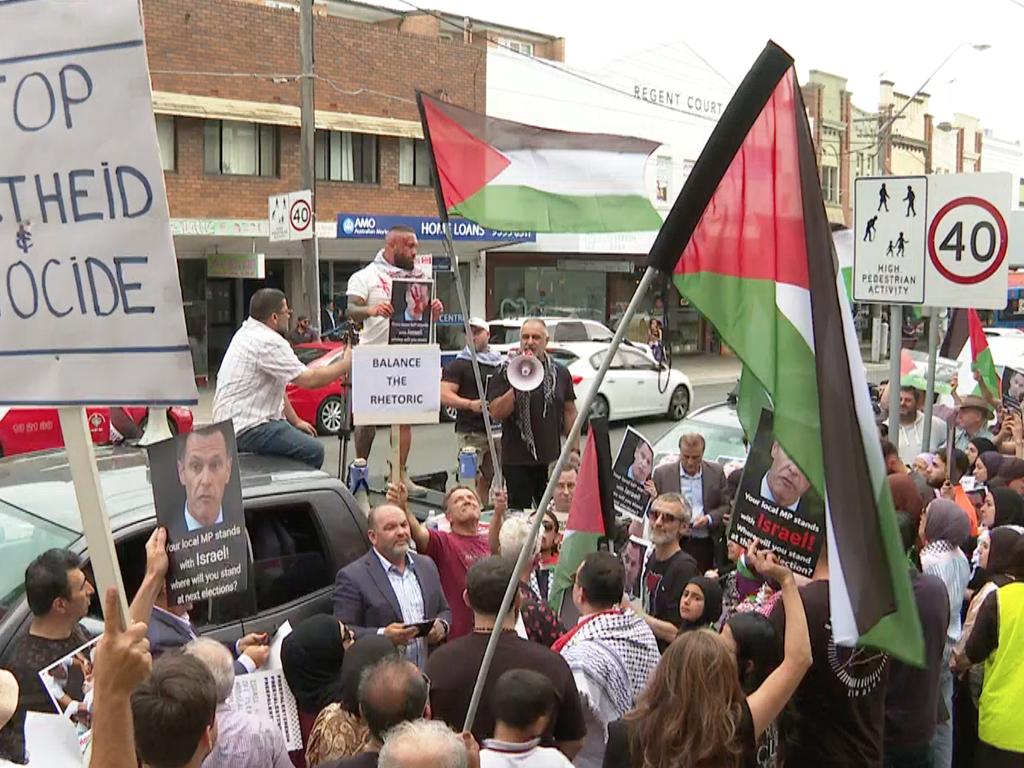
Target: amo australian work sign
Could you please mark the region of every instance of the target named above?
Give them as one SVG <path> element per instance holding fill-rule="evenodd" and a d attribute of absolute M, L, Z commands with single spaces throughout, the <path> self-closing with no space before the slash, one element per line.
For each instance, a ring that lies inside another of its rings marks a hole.
<path fill-rule="evenodd" d="M 370 214 L 366 213 L 339 213 L 337 217 L 337 237 L 344 239 L 382 239 L 392 227 L 400 225 L 408 227 L 414 231 L 420 241 L 439 241 L 444 239 L 443 223 L 439 217 L 424 217 Z M 450 220 L 453 241 L 536 242 L 536 232 L 517 232 L 493 230 L 466 219 L 454 218 Z"/>
<path fill-rule="evenodd" d="M 0 403 L 13 405 L 146 404 L 195 403 L 197 396 L 185 326 L 152 106 L 143 29 L 137 0 L 27 0 L 0 4 L 0 392 Z"/>

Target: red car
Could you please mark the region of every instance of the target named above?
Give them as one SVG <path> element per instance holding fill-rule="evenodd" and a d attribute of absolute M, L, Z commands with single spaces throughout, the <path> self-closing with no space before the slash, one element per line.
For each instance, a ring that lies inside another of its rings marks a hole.
<path fill-rule="evenodd" d="M 64 443 L 57 410 L 52 408 L 0 408 L 0 457 L 62 447 Z M 111 409 L 107 407 L 90 407 L 86 409 L 88 422 L 93 442 L 97 444 L 107 444 L 113 442 L 119 433 L 122 437 L 135 437 L 132 432 L 142 433 L 148 413 L 146 407 L 128 407 L 115 409 L 113 421 L 114 434 L 112 436 Z M 173 434 L 190 432 L 193 427 L 193 414 L 188 408 L 172 407 L 167 409 L 169 427 Z"/>
<path fill-rule="evenodd" d="M 335 380 L 323 387 L 311 390 L 288 384 L 286 388 L 286 396 L 299 418 L 314 425 L 320 434 L 325 435 L 337 434 L 343 422 L 342 388 L 339 381 Z M 294 349 L 299 360 L 310 368 L 318 368 L 325 364 L 325 360 L 335 357 L 331 353 L 344 348 L 345 343 L 329 341 L 319 341 L 296 345 Z"/>

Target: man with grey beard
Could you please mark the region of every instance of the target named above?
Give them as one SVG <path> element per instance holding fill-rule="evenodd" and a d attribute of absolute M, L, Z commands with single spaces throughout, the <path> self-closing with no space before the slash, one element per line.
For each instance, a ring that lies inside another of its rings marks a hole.
<path fill-rule="evenodd" d="M 683 590 L 690 579 L 700 575 L 696 560 L 681 549 L 680 540 L 688 533 L 691 511 L 685 499 L 678 493 L 662 493 L 652 502 L 647 513 L 651 526 L 650 537 L 653 547 L 646 558 L 641 576 L 642 614 L 657 638 L 659 649 L 663 652 L 676 636 L 681 621 L 679 605 Z"/>

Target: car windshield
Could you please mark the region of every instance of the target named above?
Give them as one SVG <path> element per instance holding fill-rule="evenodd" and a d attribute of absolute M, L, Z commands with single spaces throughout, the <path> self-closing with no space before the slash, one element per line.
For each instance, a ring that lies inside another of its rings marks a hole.
<path fill-rule="evenodd" d="M 700 433 L 706 440 L 705 459 L 712 461 L 742 459 L 747 454 L 743 442 L 743 432 L 734 410 L 723 406 L 683 420 L 658 440 L 654 445 L 657 463 L 671 456 L 677 456 L 679 439 L 684 433 Z"/>
<path fill-rule="evenodd" d="M 65 549 L 78 538 L 79 534 L 31 514 L 0 500 L 0 619 L 14 607 L 24 594 L 25 569 L 40 553 L 52 548 Z"/>
<path fill-rule="evenodd" d="M 301 363 L 307 365 L 323 356 L 328 350 L 323 348 L 315 347 L 302 347 L 294 349 L 296 356 Z"/>

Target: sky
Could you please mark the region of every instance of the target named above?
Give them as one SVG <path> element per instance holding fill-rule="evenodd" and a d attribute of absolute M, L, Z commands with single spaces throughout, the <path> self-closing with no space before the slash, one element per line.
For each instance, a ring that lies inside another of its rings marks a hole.
<path fill-rule="evenodd" d="M 1021 57 L 1018 53 L 1020 32 L 1024 29 L 1024 0 L 863 0 L 845 3 L 804 0 L 775 0 L 757 3 L 738 0 L 631 0 L 627 2 L 549 0 L 411 0 L 417 5 L 565 37 L 567 64 L 586 67 L 662 45 L 666 72 L 670 69 L 674 50 L 692 49 L 736 86 L 769 38 L 793 55 L 801 83 L 812 68 L 847 77 L 854 104 L 865 110 L 877 110 L 879 78 L 894 80 L 898 92 L 910 94 L 917 90 L 951 52 L 956 51 L 932 78 L 925 91 L 931 95 L 930 111 L 940 124 L 958 111 L 981 118 L 982 128 L 991 128 L 1000 139 L 1024 140 L 1024 99 L 1020 95 Z M 409 10 L 406 0 L 375 0 L 378 4 Z M 984 52 L 974 51 L 972 43 L 992 46 Z"/>

